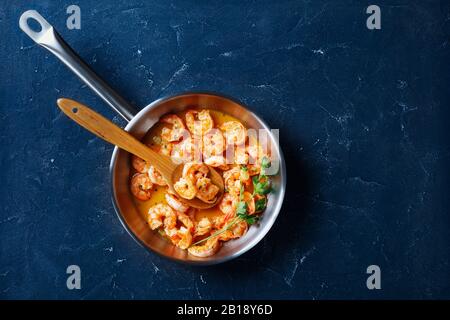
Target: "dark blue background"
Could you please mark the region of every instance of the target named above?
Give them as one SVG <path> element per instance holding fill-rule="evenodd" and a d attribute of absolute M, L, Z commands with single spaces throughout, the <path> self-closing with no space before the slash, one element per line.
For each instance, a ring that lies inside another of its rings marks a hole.
<path fill-rule="evenodd" d="M 0 135 L 1 139 L 0 200 L 0 298 L 155 298 L 159 299 L 264 298 L 450 298 L 449 173 L 449 58 L 450 10 L 449 1 L 169 1 L 76 1 L 82 12 L 81 30 L 66 29 L 66 9 L 73 1 L 3 1 L 0 10 Z M 123 126 L 125 122 L 116 115 L 52 55 L 36 45 L 18 28 L 19 15 L 27 9 L 37 9 L 96 71 L 136 106 L 143 106 L 160 97 L 187 90 L 211 90 L 230 95 L 255 109 L 272 127 L 281 129 L 281 144 L 287 160 L 289 180 L 285 202 L 275 226 L 259 245 L 235 261 L 212 267 L 190 267 L 167 261 L 139 247 L 123 229 L 112 208 L 108 168 L 112 147 L 72 124 L 55 106 L 56 98 L 63 96 L 80 100 Z M 66 290 L 66 267 L 72 263 L 82 267 L 82 290 Z M 366 289 L 366 268 L 373 263 L 382 267 L 382 290 Z M 379 4 L 382 15 L 382 30 L 371 31 L 366 28 L 367 5 Z"/>

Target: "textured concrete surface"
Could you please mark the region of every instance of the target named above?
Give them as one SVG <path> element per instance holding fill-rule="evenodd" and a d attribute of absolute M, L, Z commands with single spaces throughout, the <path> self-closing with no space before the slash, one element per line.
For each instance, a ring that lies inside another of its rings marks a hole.
<path fill-rule="evenodd" d="M 375 1 L 382 9 L 382 30 L 368 31 L 365 1 L 105 1 L 76 1 L 81 9 L 81 30 L 66 29 L 68 1 L 4 1 L 0 6 L 0 124 L 0 204 L 0 298 L 131 298 L 182 299 L 293 298 L 316 299 L 345 298 L 450 298 L 449 137 L 449 61 L 450 7 L 448 1 Z M 237 260 L 219 266 L 195 268 L 169 262 L 139 247 L 119 224 L 110 199 L 108 168 L 112 147 L 74 125 L 56 109 L 55 100 L 62 95 L 82 101 L 122 125 L 126 124 L 54 57 L 36 45 L 18 28 L 19 15 L 27 9 L 37 9 L 90 65 L 133 104 L 141 107 L 160 97 L 188 90 L 210 90 L 225 93 L 254 108 L 272 127 L 281 129 L 281 143 L 287 160 L 289 180 L 286 199 L 279 218 L 267 237 L 256 247 Z M 66 267 L 72 263 L 82 267 L 82 289 L 70 291 L 66 289 Z M 382 290 L 366 289 L 366 268 L 373 263 L 381 267 Z"/>

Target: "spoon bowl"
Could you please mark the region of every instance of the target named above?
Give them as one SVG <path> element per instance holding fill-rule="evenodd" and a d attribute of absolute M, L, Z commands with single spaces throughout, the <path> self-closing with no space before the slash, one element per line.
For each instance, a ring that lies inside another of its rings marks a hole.
<path fill-rule="evenodd" d="M 220 174 L 212 167 L 208 166 L 209 170 L 208 176 L 211 180 L 212 184 L 213 184 L 219 187 L 219 191 L 214 199 L 210 202 L 205 202 L 197 198 L 192 198 L 194 199 L 189 200 L 179 197 L 180 201 L 192 207 L 199 209 L 207 209 L 212 207 L 216 205 L 220 201 L 223 196 L 224 192 L 224 187 L 223 180 Z M 182 176 L 183 169 L 184 165 L 180 163 L 172 173 L 172 181 L 175 182 L 179 180 Z"/>

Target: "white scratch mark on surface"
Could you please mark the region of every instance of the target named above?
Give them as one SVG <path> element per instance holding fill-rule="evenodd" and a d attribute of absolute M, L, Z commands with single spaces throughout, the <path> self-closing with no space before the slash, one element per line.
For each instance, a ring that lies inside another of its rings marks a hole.
<path fill-rule="evenodd" d="M 17 219 L 20 217 L 16 215 L 12 215 L 14 216 L 10 216 L 2 220 L 0 220 L 0 224 L 6 223 L 15 219 Z"/>
<path fill-rule="evenodd" d="M 256 89 L 266 90 L 274 95 L 278 95 L 280 92 L 280 90 L 274 86 L 270 84 L 251 84 L 247 85 L 249 86 Z M 294 112 L 296 111 L 295 109 L 286 107 L 287 108 Z M 283 107 L 282 105 L 281 107 Z"/>
<path fill-rule="evenodd" d="M 170 27 L 174 30 L 176 37 L 177 47 L 180 48 L 181 44 L 181 38 L 183 33 L 181 25 L 177 24 Z"/>
<path fill-rule="evenodd" d="M 208 283 L 204 280 L 203 275 L 200 275 L 200 279 L 203 284 L 204 284 Z"/>
<path fill-rule="evenodd" d="M 321 109 L 327 113 L 329 117 L 336 121 L 338 123 L 342 125 L 342 124 L 347 122 L 351 117 L 351 115 L 349 114 L 345 114 L 341 116 L 337 116 L 332 114 L 330 111 L 320 104 L 317 104 Z"/>
<path fill-rule="evenodd" d="M 192 291 L 193 288 L 190 285 L 189 287 L 185 287 L 173 288 L 167 288 L 166 291 L 171 292 L 186 291 Z"/>
<path fill-rule="evenodd" d="M 356 177 L 350 177 L 349 180 L 352 181 L 359 183 L 363 185 L 372 186 L 385 187 L 384 185 L 375 181 L 369 181 L 365 180 L 358 176 Z"/>
<path fill-rule="evenodd" d="M 285 281 L 288 286 L 292 287 L 292 281 L 295 275 L 298 268 L 299 263 L 298 259 L 295 259 L 294 262 L 295 263 L 294 266 L 291 271 L 288 275 L 284 277 Z"/>
<path fill-rule="evenodd" d="M 311 249 L 306 252 L 300 260 L 300 264 L 304 264 L 303 263 L 306 259 L 308 257 L 316 250 L 316 248 L 314 245 Z"/>
<path fill-rule="evenodd" d="M 411 106 L 402 101 L 396 101 L 397 104 L 402 108 L 402 112 L 404 113 L 408 113 L 409 112 L 418 110 L 418 107 Z"/>
<path fill-rule="evenodd" d="M 36 45 L 31 45 L 29 46 L 22 46 L 21 45 L 20 50 L 26 50 L 34 47 Z"/>
<path fill-rule="evenodd" d="M 113 252 L 113 247 L 107 247 L 109 248 L 104 248 L 104 252 L 105 251 Z"/>
<path fill-rule="evenodd" d="M 295 43 L 291 44 L 281 49 L 285 49 L 290 50 L 294 48 L 300 47 L 304 47 L 304 45 L 300 43 Z"/>
<path fill-rule="evenodd" d="M 183 63 L 181 67 L 174 72 L 174 73 L 168 82 L 167 85 L 162 88 L 162 91 L 166 90 L 171 84 L 189 68 L 189 66 L 187 63 Z"/>
<path fill-rule="evenodd" d="M 323 49 L 315 49 L 311 51 L 316 54 L 324 55 L 325 53 Z"/>
<path fill-rule="evenodd" d="M 156 266 L 152 261 L 152 265 L 155 273 L 157 273 L 161 270 L 157 267 L 159 266 Z"/>
<path fill-rule="evenodd" d="M 201 294 L 200 293 L 197 283 L 195 281 L 195 288 L 197 293 L 197 297 L 201 300 L 203 299 Z"/>
<path fill-rule="evenodd" d="M 228 52 L 221 53 L 220 56 L 226 57 L 230 57 L 234 54 L 233 53 L 232 51 L 228 51 Z"/>
<path fill-rule="evenodd" d="M 401 90 L 405 89 L 408 85 L 408 83 L 406 81 L 402 80 L 397 80 L 397 83 L 396 87 Z"/>
<path fill-rule="evenodd" d="M 9 270 L 3 273 L 0 273 L 1 278 L 2 277 L 6 277 L 10 272 Z"/>
<path fill-rule="evenodd" d="M 294 265 L 290 272 L 284 277 L 285 282 L 288 286 L 292 287 L 292 281 L 294 278 L 297 272 L 299 266 L 302 265 L 307 258 L 308 257 L 315 251 L 316 247 L 314 246 L 303 255 L 300 259 L 296 258 L 294 260 Z"/>

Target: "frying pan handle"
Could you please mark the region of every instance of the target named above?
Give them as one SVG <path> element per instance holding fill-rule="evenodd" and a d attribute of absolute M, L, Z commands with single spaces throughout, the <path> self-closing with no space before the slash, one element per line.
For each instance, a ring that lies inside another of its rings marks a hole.
<path fill-rule="evenodd" d="M 28 10 L 22 14 L 19 20 L 19 26 L 34 42 L 45 48 L 57 57 L 99 96 L 119 114 L 126 120 L 130 121 L 136 113 L 135 109 L 95 73 L 70 47 L 47 21 L 35 10 Z M 35 20 L 40 26 L 40 31 L 33 30 L 28 24 L 29 19 Z"/>

